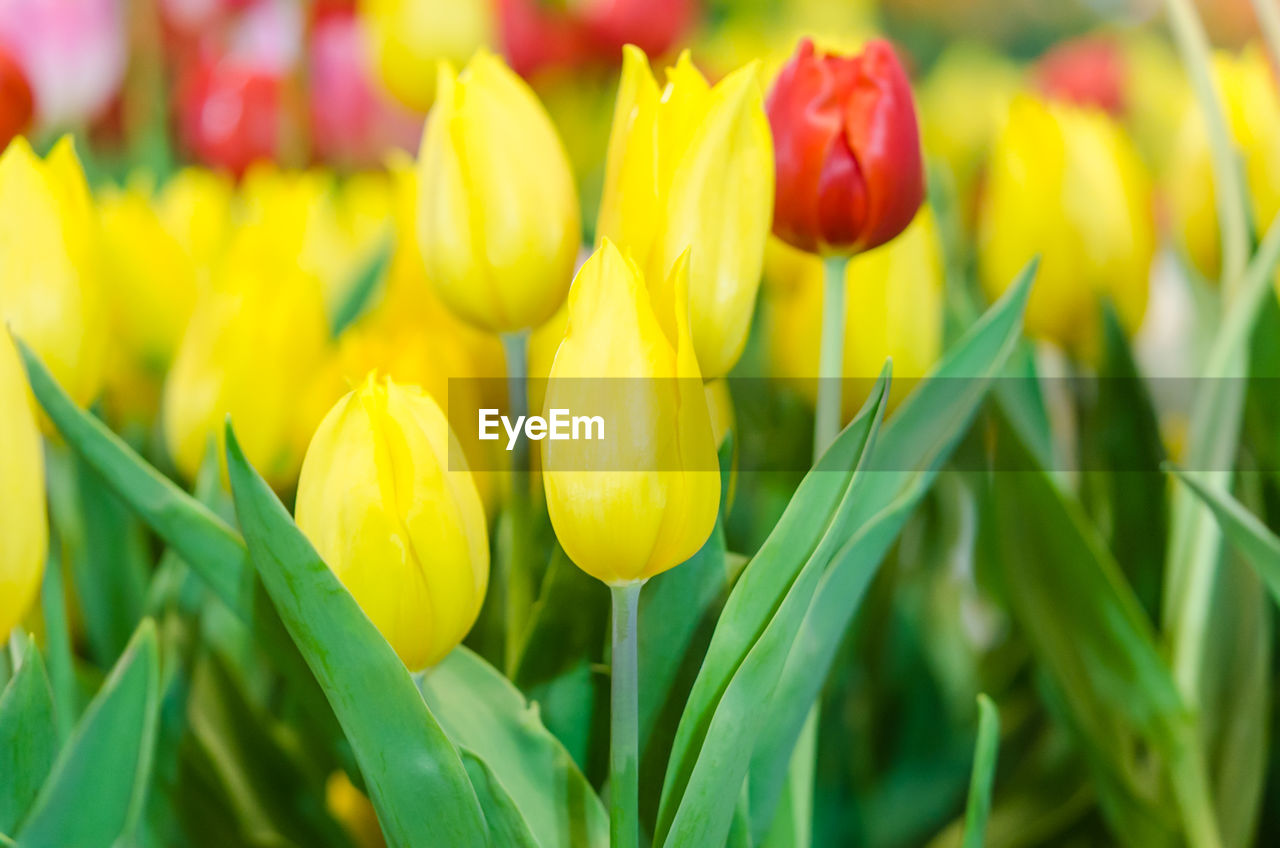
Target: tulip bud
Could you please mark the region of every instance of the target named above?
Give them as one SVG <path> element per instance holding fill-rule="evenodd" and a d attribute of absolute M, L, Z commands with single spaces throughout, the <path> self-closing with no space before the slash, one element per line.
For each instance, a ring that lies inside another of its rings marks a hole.
<path fill-rule="evenodd" d="M 0 502 L 0 608 L 0 638 L 5 638 L 23 617 L 38 592 L 48 547 L 43 449 L 34 411 L 34 403 L 18 351 L 8 332 L 0 327 L 0 473 L 4 494 Z"/>
<path fill-rule="evenodd" d="M 439 61 L 463 62 L 476 50 L 492 40 L 492 13 L 489 0 L 360 0 L 359 5 L 377 74 L 388 91 L 400 101 L 418 112 L 426 112 L 431 106 L 437 83 L 436 77 Z"/>
<path fill-rule="evenodd" d="M 102 235 L 105 293 L 108 297 L 114 330 L 113 337 L 131 359 L 143 367 L 158 374 L 165 371 L 182 335 L 197 296 L 196 271 L 190 256 L 161 223 L 145 186 L 136 183 L 125 189 L 106 191 L 99 200 L 98 209 Z"/>
<path fill-rule="evenodd" d="M 669 72 L 667 88 L 661 94 L 643 52 L 628 46 L 610 138 L 605 185 L 597 226 L 599 237 L 612 239 L 654 279 L 665 279 L 680 256 L 690 251 L 690 324 L 701 373 L 708 379 L 725 375 L 741 355 L 755 303 L 772 212 L 773 190 L 772 143 L 755 64 L 736 70 L 712 88 L 694 66 L 687 50 Z"/>
<path fill-rule="evenodd" d="M 418 236 L 427 274 L 448 306 L 469 323 L 494 331 L 513 331 L 545 322 L 562 302 L 570 280 L 581 237 L 579 207 L 566 152 L 545 110 L 525 83 L 492 54 L 480 52 L 457 77 L 448 65 L 441 68 L 437 101 L 426 127 L 420 154 Z"/>
<path fill-rule="evenodd" d="M 716 450 L 705 393 L 692 345 L 687 311 L 688 259 L 677 262 L 670 278 L 650 287 L 637 265 L 606 239 L 581 269 L 570 292 L 568 327 L 553 362 L 546 392 L 546 408 L 601 410 L 608 429 L 598 440 L 542 441 L 543 480 L 551 523 L 567 555 L 585 572 L 611 585 L 642 581 L 682 563 L 699 549 L 715 525 L 720 489 Z"/>
<path fill-rule="evenodd" d="M 1038 61 L 1033 71 L 1038 87 L 1046 96 L 1083 106 L 1095 106 L 1117 117 L 1121 116 L 1127 107 L 1128 93 L 1125 89 L 1126 69 L 1124 56 L 1118 43 L 1109 36 L 1085 36 L 1062 43 L 1045 53 Z"/>
<path fill-rule="evenodd" d="M 1126 329 L 1136 330 L 1145 311 L 1155 239 L 1148 177 L 1137 153 L 1119 126 L 1103 112 L 1041 101 L 1025 96 L 1016 99 L 991 153 L 979 234 L 979 258 L 982 283 L 990 298 L 998 296 L 1036 254 L 1041 261 L 1024 320 L 1029 333 L 1054 340 L 1079 355 L 1089 356 L 1097 339 L 1098 298 L 1109 297 Z"/>
<path fill-rule="evenodd" d="M 849 58 L 816 54 L 812 41 L 805 39 L 777 77 L 766 103 L 776 149 L 777 193 L 773 230 L 784 241 L 809 252 L 853 253 L 872 248 L 891 240 L 910 223 L 924 197 L 924 174 L 917 122 L 909 81 L 892 48 L 885 41 L 871 40 L 860 55 Z"/>
<path fill-rule="evenodd" d="M 168 449 L 179 470 L 193 478 L 199 469 L 212 438 L 223 434 L 225 417 L 230 414 L 247 457 L 273 486 L 283 489 L 295 480 L 306 444 L 324 410 L 299 402 L 329 351 L 329 328 L 320 281 L 286 260 L 261 253 L 244 241 L 231 247 L 212 286 L 198 302 L 167 377 L 162 404 L 162 424 Z"/>
<path fill-rule="evenodd" d="M 1253 221 L 1261 232 L 1280 210 L 1280 142 L 1280 99 L 1270 64 L 1260 50 L 1249 49 L 1237 56 L 1223 52 L 1215 55 L 1212 70 L 1215 85 L 1247 186 Z M 1180 246 L 1197 270 L 1208 279 L 1216 280 L 1219 274 L 1220 251 L 1218 222 L 1209 142 L 1203 117 L 1194 99 L 1187 95 L 1168 167 L 1168 198 L 1173 226 Z"/>
<path fill-rule="evenodd" d="M 361 386 L 339 401 L 320 424 L 307 451 L 298 487 L 296 514 L 297 524 L 411 671 L 439 663 L 463 638 L 477 617 L 488 583 L 489 551 L 483 506 L 447 420 L 437 404 L 423 391 L 369 375 Z"/>
<path fill-rule="evenodd" d="M 32 347 L 71 396 L 80 404 L 88 404 L 97 394 L 101 384 L 107 324 L 97 271 L 98 234 L 88 189 L 69 136 L 58 142 L 44 162 L 36 156 L 25 139 L 19 136 L 0 157 L 0 320 L 7 321 L 13 332 Z"/>
<path fill-rule="evenodd" d="M 179 135 L 189 151 L 203 163 L 241 175 L 253 162 L 273 159 L 280 149 L 284 133 L 284 79 L 279 73 L 230 57 L 202 58 L 180 81 L 175 94 Z"/>
<path fill-rule="evenodd" d="M 892 358 L 895 377 L 888 400 L 892 408 L 932 369 L 942 351 L 944 283 L 944 256 L 932 210 L 926 204 L 903 233 L 889 243 L 851 258 L 845 273 L 845 340 L 842 373 L 850 382 L 842 394 L 843 420 L 849 420 L 863 403 L 886 358 Z M 770 368 L 775 376 L 795 382 L 795 387 L 813 403 L 816 398 L 823 297 L 823 262 L 817 257 L 773 240 L 766 261 L 766 323 Z"/>
<path fill-rule="evenodd" d="M 201 282 L 207 282 L 217 261 L 222 257 L 229 236 L 232 217 L 233 188 L 229 179 L 222 174 L 189 166 L 173 175 L 161 189 L 154 202 L 157 215 L 165 229 L 182 247 L 190 259 Z"/>

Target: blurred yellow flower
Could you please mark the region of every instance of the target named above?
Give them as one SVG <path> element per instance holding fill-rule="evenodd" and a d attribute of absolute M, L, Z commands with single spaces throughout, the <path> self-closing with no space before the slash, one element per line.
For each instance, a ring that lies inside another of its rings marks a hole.
<path fill-rule="evenodd" d="M 687 50 L 667 73 L 667 86 L 661 91 L 642 51 L 627 46 L 608 152 L 604 190 L 597 223 L 597 237 L 611 239 L 640 263 L 649 279 L 664 280 L 679 257 L 690 251 L 690 321 L 700 369 L 707 379 L 725 375 L 739 358 L 746 339 L 760 279 L 765 244 L 772 221 L 774 185 L 773 145 L 759 81 L 758 62 L 744 66 L 712 87 L 694 65 Z"/>
<path fill-rule="evenodd" d="M 862 404 L 888 356 L 893 358 L 894 379 L 888 400 L 892 408 L 912 389 L 914 381 L 928 374 L 942 352 L 944 265 L 941 246 L 932 210 L 926 204 L 902 234 L 886 244 L 853 257 L 847 265 L 845 281 L 845 342 L 842 373 L 849 382 L 842 394 L 843 418 L 848 421 Z M 766 324 L 770 366 L 775 376 L 790 380 L 811 404 L 816 400 L 823 293 L 823 260 L 772 238 L 766 258 Z"/>
<path fill-rule="evenodd" d="M 368 797 L 354 786 L 346 773 L 339 770 L 330 775 L 326 783 L 326 805 L 331 813 L 344 827 L 358 848 L 383 848 L 386 844 L 374 807 Z"/>
<path fill-rule="evenodd" d="M 359 173 L 339 181 L 333 173 L 319 169 L 300 171 L 282 170 L 267 162 L 250 168 L 242 183 L 238 197 L 243 230 L 240 239 L 255 238 L 258 251 L 280 254 L 323 282 L 326 306 L 331 315 L 335 313 L 368 263 L 391 235 L 393 193 L 390 178 L 382 172 Z"/>
<path fill-rule="evenodd" d="M 1100 298 L 1110 298 L 1126 330 L 1135 332 L 1145 313 L 1155 239 L 1149 178 L 1132 144 L 1119 126 L 1102 112 L 1020 96 L 1015 102 L 991 153 L 981 215 L 978 246 L 981 280 L 989 297 L 997 297 L 1035 255 L 1042 258 L 1025 317 L 1028 333 L 1052 340 L 1079 356 L 1089 357 L 1096 350 Z"/>
<path fill-rule="evenodd" d="M 382 83 L 392 95 L 406 105 L 424 113 L 431 106 L 436 90 L 436 76 L 440 59 L 462 64 L 474 51 L 493 41 L 492 3 L 487 0 L 360 0 L 359 6 L 375 70 Z"/>
<path fill-rule="evenodd" d="M 18 351 L 8 332 L 0 328 L 0 480 L 4 483 L 0 512 L 0 638 L 5 638 L 22 618 L 38 592 L 48 547 L 43 449 L 34 411 L 34 403 Z"/>
<path fill-rule="evenodd" d="M 103 247 L 104 280 L 113 319 L 114 339 L 140 360 L 160 371 L 165 368 L 181 336 L 197 295 L 196 273 L 190 256 L 164 227 L 151 203 L 150 190 L 145 184 L 135 182 L 123 189 L 109 189 L 100 195 L 98 207 Z"/>
<path fill-rule="evenodd" d="M 321 423 L 306 453 L 297 493 L 296 516 L 298 525 L 411 671 L 439 663 L 462 639 L 475 621 L 486 591 L 489 571 L 489 550 L 483 506 L 458 444 L 439 406 L 423 391 L 370 374 L 362 385 L 339 401 Z"/>
<path fill-rule="evenodd" d="M 535 326 L 547 320 L 565 298 L 581 238 L 578 202 L 565 149 L 546 113 L 531 90 L 497 57 L 481 50 L 459 76 L 446 64 L 439 73 L 439 96 L 426 127 L 419 158 L 418 239 L 427 274 L 445 303 L 464 320 L 491 331 L 510 331 Z"/>
<path fill-rule="evenodd" d="M 191 478 L 198 472 L 211 438 L 222 435 L 224 416 L 230 414 L 247 457 L 272 485 L 283 489 L 295 480 L 306 444 L 326 407 L 301 402 L 330 350 L 329 330 L 320 281 L 285 259 L 260 253 L 253 238 L 231 246 L 211 288 L 200 298 L 166 379 L 162 404 L 162 424 L 168 449 L 178 469 Z"/>
<path fill-rule="evenodd" d="M 1221 52 L 1215 55 L 1212 67 L 1214 81 L 1247 186 L 1255 230 L 1264 232 L 1280 208 L 1280 96 L 1277 92 L 1275 78 L 1264 54 L 1258 48 L 1249 48 L 1237 55 Z M 1167 170 L 1167 190 L 1172 223 L 1180 245 L 1197 270 L 1210 280 L 1218 280 L 1220 257 L 1219 232 L 1208 140 L 1205 125 L 1194 98 L 1186 95 L 1183 114 Z"/>
<path fill-rule="evenodd" d="M 1023 72 L 1009 59 L 985 47 L 969 42 L 959 42 L 946 49 L 917 91 L 923 146 L 927 155 L 945 166 L 953 182 L 962 217 L 966 224 L 972 224 L 975 198 L 981 172 L 992 142 L 999 131 L 1013 99 L 1024 86 Z"/>
<path fill-rule="evenodd" d="M 200 281 L 206 282 L 223 253 L 231 232 L 234 189 L 228 177 L 219 172 L 189 166 L 176 173 L 162 186 L 154 201 L 157 216 L 167 232 L 185 251 Z"/>
<path fill-rule="evenodd" d="M 85 405 L 95 398 L 101 386 L 108 326 L 99 277 L 97 224 L 85 178 L 69 135 L 56 143 L 46 160 L 39 159 L 22 136 L 13 140 L 0 158 L 0 321 L 8 322 L 13 332 L 31 346 L 75 401 Z"/>
<path fill-rule="evenodd" d="M 706 397 L 692 345 L 686 304 L 688 280 L 687 258 L 677 262 L 669 279 L 651 289 L 639 267 L 607 238 L 579 272 L 570 293 L 567 329 L 551 368 L 544 411 L 557 408 L 604 418 L 603 439 L 542 440 L 542 467 L 547 506 L 555 533 L 570 559 L 585 572 L 611 585 L 642 581 L 682 563 L 699 549 L 714 527 L 720 491 L 716 449 Z"/>

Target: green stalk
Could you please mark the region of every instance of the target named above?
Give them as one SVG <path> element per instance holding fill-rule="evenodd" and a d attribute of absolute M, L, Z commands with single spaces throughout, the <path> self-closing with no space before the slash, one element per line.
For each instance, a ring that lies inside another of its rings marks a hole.
<path fill-rule="evenodd" d="M 1222 286 L 1228 300 L 1232 297 L 1245 269 L 1249 252 L 1250 236 L 1247 227 L 1247 196 L 1224 112 L 1213 83 L 1209 42 L 1190 0 L 1165 0 L 1171 28 L 1206 125 L 1210 150 L 1216 208 L 1220 230 L 1222 261 Z"/>
<path fill-rule="evenodd" d="M 611 709 L 611 730 L 609 783 L 611 848 L 638 848 L 639 839 L 638 784 L 638 667 L 637 635 L 638 603 L 643 581 L 610 586 L 612 598 Z"/>
<path fill-rule="evenodd" d="M 507 505 L 508 543 L 498 563 L 499 571 L 494 582 L 501 593 L 504 628 L 504 659 L 508 673 L 513 672 L 519 659 L 528 610 L 534 599 L 527 555 L 530 535 L 529 442 L 521 435 L 511 452 L 509 501 Z M 508 416 L 513 421 L 528 414 L 527 391 L 527 332 L 502 333 L 508 376 Z"/>
<path fill-rule="evenodd" d="M 1252 4 L 1272 62 L 1280 61 L 1280 7 L 1275 0 L 1252 0 Z"/>
<path fill-rule="evenodd" d="M 813 456 L 816 462 L 839 434 L 841 424 L 843 363 L 845 320 L 845 272 L 849 257 L 841 255 L 824 257 L 824 295 L 822 305 L 822 319 L 818 391 L 815 419 Z"/>

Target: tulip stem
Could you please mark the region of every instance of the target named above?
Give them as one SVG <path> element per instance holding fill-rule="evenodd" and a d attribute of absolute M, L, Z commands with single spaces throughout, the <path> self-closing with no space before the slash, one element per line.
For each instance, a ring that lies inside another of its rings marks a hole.
<path fill-rule="evenodd" d="M 643 582 L 633 582 L 611 586 L 612 602 L 611 703 L 611 735 L 609 780 L 611 848 L 637 848 L 639 840 L 638 791 L 638 667 L 637 635 L 638 601 Z"/>
<path fill-rule="evenodd" d="M 511 455 L 511 485 L 507 507 L 508 533 L 506 549 L 500 559 L 497 585 L 501 587 L 504 630 L 504 661 L 509 673 L 513 672 L 520 656 L 527 611 L 533 600 L 529 566 L 525 555 L 530 533 L 529 443 L 522 435 L 516 442 Z M 528 414 L 527 393 L 527 332 L 502 333 L 508 380 L 508 415 L 513 421 Z"/>
<path fill-rule="evenodd" d="M 815 464 L 838 435 L 841 423 L 843 363 L 845 320 L 845 276 L 848 257 L 841 255 L 824 257 L 824 294 L 823 298 L 818 390 L 815 417 L 813 455 Z"/>

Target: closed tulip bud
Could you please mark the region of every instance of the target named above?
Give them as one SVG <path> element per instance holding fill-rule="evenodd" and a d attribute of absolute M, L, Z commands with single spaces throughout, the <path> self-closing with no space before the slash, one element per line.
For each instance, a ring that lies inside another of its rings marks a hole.
<path fill-rule="evenodd" d="M 320 424 L 308 449 L 298 486 L 296 514 L 297 524 L 411 671 L 439 663 L 463 638 L 476 619 L 488 585 L 489 551 L 483 506 L 443 412 L 423 391 L 369 375 L 361 386 L 338 402 Z"/>
<path fill-rule="evenodd" d="M 212 438 L 220 438 L 229 413 L 247 457 L 273 486 L 284 489 L 295 480 L 307 442 L 325 409 L 299 402 L 329 352 L 329 328 L 320 281 L 292 265 L 241 246 L 232 246 L 211 289 L 200 298 L 167 375 L 162 402 L 162 425 L 169 452 L 179 470 L 193 478 L 199 469 Z"/>
<path fill-rule="evenodd" d="M 896 406 L 937 361 L 942 349 L 944 282 L 943 252 L 932 210 L 926 204 L 900 236 L 889 243 L 852 258 L 845 271 L 845 329 L 842 374 L 851 381 L 842 394 L 843 420 L 851 419 L 865 399 L 886 358 L 892 358 L 895 377 L 889 396 L 890 407 Z M 813 402 L 816 397 L 815 375 L 819 374 L 819 345 L 823 298 L 823 268 L 821 259 L 775 240 L 771 243 L 766 265 L 766 322 L 770 369 L 775 376 L 796 382 L 796 388 Z"/>
<path fill-rule="evenodd" d="M 691 331 L 701 373 L 708 379 L 725 375 L 739 358 L 745 342 L 759 283 L 773 205 L 773 148 L 756 63 L 739 69 L 711 88 L 686 51 L 668 73 L 666 91 L 660 91 L 642 51 L 628 46 L 610 138 L 605 186 L 597 226 L 598 235 L 611 239 L 638 262 L 650 278 L 665 279 L 678 259 L 689 250 L 689 307 Z"/>
<path fill-rule="evenodd" d="M 233 192 L 232 182 L 224 174 L 189 166 L 176 173 L 164 184 L 154 202 L 157 215 L 165 229 L 182 247 L 190 259 L 201 282 L 207 282 L 217 261 L 221 258 L 231 231 Z"/>
<path fill-rule="evenodd" d="M 438 100 L 427 123 L 420 152 L 418 238 L 427 274 L 447 306 L 469 323 L 494 331 L 510 331 L 536 326 L 549 318 L 564 299 L 577 255 L 581 235 L 578 203 L 567 155 L 545 110 L 525 83 L 492 54 L 480 52 L 457 77 L 447 65 L 440 71 Z"/>
<path fill-rule="evenodd" d="M 611 585 L 642 581 L 682 563 L 699 549 L 715 525 L 720 489 L 716 450 L 706 396 L 693 349 L 686 304 L 688 271 L 686 259 L 677 263 L 669 279 L 648 285 L 640 268 L 607 239 L 581 269 L 570 292 L 567 329 L 552 366 L 546 392 L 546 409 L 599 409 L 608 429 L 600 440 L 543 440 L 542 463 L 547 506 L 556 535 L 572 561 L 587 573 Z"/>
<path fill-rule="evenodd" d="M 776 150 L 777 192 L 773 230 L 781 239 L 805 251 L 826 253 L 855 253 L 887 242 L 909 225 L 924 197 L 924 173 L 917 120 L 909 81 L 890 44 L 879 40 L 869 41 L 861 54 L 851 57 L 817 54 L 811 40 L 805 39 L 779 74 L 766 102 Z"/>
<path fill-rule="evenodd" d="M 194 264 L 185 249 L 164 227 L 151 203 L 150 191 L 144 186 L 136 183 L 125 189 L 108 191 L 99 199 L 98 209 L 102 238 L 105 293 L 109 302 L 115 340 L 133 361 L 154 373 L 163 373 L 176 349 L 197 297 L 197 278 Z"/>
<path fill-rule="evenodd" d="M 0 327 L 0 479 L 3 483 L 3 496 L 0 500 L 0 638 L 5 638 L 23 617 L 36 595 L 41 582 L 48 544 L 43 457 L 41 438 L 25 373 L 19 354 L 8 332 Z"/>
<path fill-rule="evenodd" d="M 101 385 L 107 323 L 98 276 L 96 223 L 85 178 L 69 136 L 60 140 L 43 162 L 19 136 L 0 157 L 0 318 L 40 356 L 60 383 L 78 403 L 86 404 L 95 398 Z"/>
<path fill-rule="evenodd" d="M 431 107 L 436 90 L 436 76 L 440 61 L 464 62 L 477 50 L 493 40 L 492 4 L 487 0 L 361 0 L 358 4 L 377 75 L 388 91 L 401 102 L 419 112 L 425 112 Z"/>
<path fill-rule="evenodd" d="M 1253 221 L 1261 232 L 1280 210 L 1280 133 L 1280 98 L 1270 64 L 1260 50 L 1250 49 L 1238 55 L 1217 53 L 1212 66 L 1213 78 L 1247 186 Z M 1220 254 L 1219 231 L 1209 143 L 1203 117 L 1188 92 L 1166 173 L 1169 204 L 1173 226 L 1180 246 L 1197 270 L 1209 279 L 1216 280 L 1219 274 Z"/>
<path fill-rule="evenodd" d="M 1089 357 L 1096 347 L 1100 297 L 1111 299 L 1125 328 L 1136 331 L 1145 311 L 1155 239 L 1148 176 L 1134 148 L 1119 126 L 1104 113 L 1025 97 L 1017 98 L 991 153 L 980 224 L 979 256 L 982 284 L 990 297 L 997 297 L 1036 254 L 1041 260 L 1025 317 L 1028 333 L 1053 340 L 1078 355 Z"/>

